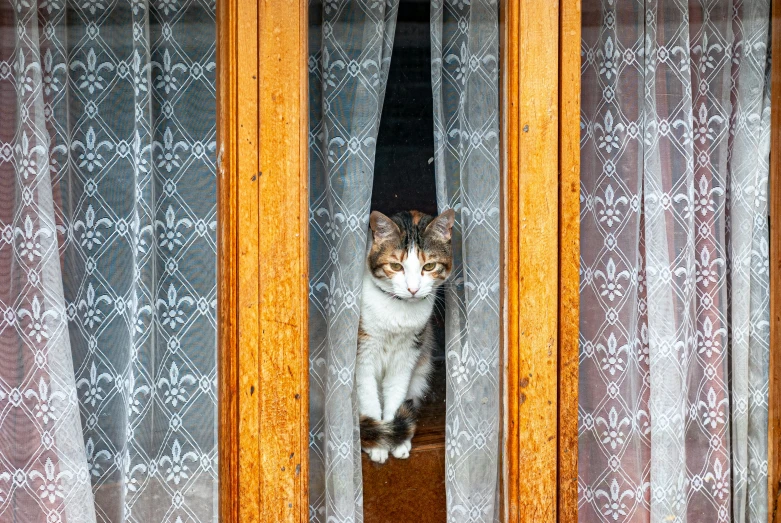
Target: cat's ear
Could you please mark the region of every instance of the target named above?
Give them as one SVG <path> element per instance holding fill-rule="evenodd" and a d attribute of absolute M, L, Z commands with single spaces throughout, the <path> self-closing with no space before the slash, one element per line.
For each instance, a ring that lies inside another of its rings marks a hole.
<path fill-rule="evenodd" d="M 455 212 L 452 208 L 443 212 L 438 216 L 432 220 L 426 228 L 426 232 L 430 232 L 439 236 L 446 240 L 450 240 L 455 217 Z"/>
<path fill-rule="evenodd" d="M 375 242 L 379 242 L 394 238 L 398 238 L 400 235 L 400 231 L 397 225 L 390 218 L 378 211 L 373 211 L 370 216 L 370 226 L 373 233 L 373 238 Z"/>

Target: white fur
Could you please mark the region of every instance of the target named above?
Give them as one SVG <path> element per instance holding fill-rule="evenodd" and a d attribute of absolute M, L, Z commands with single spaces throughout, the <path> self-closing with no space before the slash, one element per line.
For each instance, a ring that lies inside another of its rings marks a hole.
<path fill-rule="evenodd" d="M 421 264 L 418 256 L 417 249 L 414 245 L 408 252 L 406 259 L 402 263 L 404 270 L 396 273 L 391 279 L 377 279 L 372 276 L 370 272 L 364 276 L 364 285 L 369 277 L 374 285 L 379 287 L 387 293 L 391 293 L 400 298 L 406 300 L 410 299 L 421 300 L 430 296 L 433 298 L 436 287 L 441 280 L 437 280 L 432 277 L 430 273 L 423 273 Z"/>
<path fill-rule="evenodd" d="M 422 275 L 417 253 L 410 251 L 405 261 L 403 274 L 396 274 L 392 281 L 375 278 L 366 264 L 363 280 L 361 322 L 362 329 L 368 334 L 368 339 L 360 343 L 357 360 L 356 377 L 360 415 L 388 421 L 393 419 L 397 410 L 406 399 L 412 399 L 417 406 L 428 388 L 428 376 L 431 370 L 431 352 L 434 344 L 431 328 L 428 324 L 434 307 L 436 282 L 429 275 Z M 387 459 L 388 450 L 397 458 L 408 458 L 412 444 L 408 441 L 393 449 L 370 449 L 366 450 L 372 460 L 382 463 Z M 406 299 L 394 298 L 389 292 Z M 413 298 L 411 291 L 416 291 Z"/>

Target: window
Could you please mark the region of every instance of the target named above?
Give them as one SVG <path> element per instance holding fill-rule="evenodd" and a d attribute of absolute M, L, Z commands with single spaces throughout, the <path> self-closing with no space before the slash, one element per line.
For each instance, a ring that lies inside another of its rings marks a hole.
<path fill-rule="evenodd" d="M 0 521 L 214 521 L 218 510 L 216 291 L 217 249 L 215 2 L 30 1 L 0 3 L 0 264 Z"/>
<path fill-rule="evenodd" d="M 225 4 L 222 18 L 227 28 L 220 66 L 222 101 L 234 110 L 221 113 L 221 216 L 233 217 L 222 223 L 221 308 L 222 408 L 223 479 L 233 475 L 223 488 L 226 517 L 265 520 L 308 519 L 308 379 L 309 209 L 307 105 L 309 40 L 306 4 L 294 11 L 287 6 L 238 2 Z M 502 198 L 501 354 L 504 371 L 500 381 L 502 399 L 501 509 L 504 520 L 521 520 L 534 513 L 538 519 L 575 521 L 578 516 L 578 345 L 580 185 L 580 138 L 581 18 L 577 3 L 515 2 L 501 2 L 501 50 L 500 59 Z M 777 382 L 771 379 L 770 412 L 776 412 Z M 285 260 L 284 270 L 262 262 L 270 256 Z M 776 454 L 770 454 L 769 477 L 777 476 Z M 771 414 L 771 431 L 776 430 L 778 416 Z M 584 4 L 584 25 L 591 15 Z M 775 359 L 768 368 L 778 373 Z"/>

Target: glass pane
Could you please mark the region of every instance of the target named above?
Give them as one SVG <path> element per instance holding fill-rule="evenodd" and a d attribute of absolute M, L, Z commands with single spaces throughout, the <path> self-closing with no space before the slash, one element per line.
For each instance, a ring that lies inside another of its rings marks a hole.
<path fill-rule="evenodd" d="M 770 126 L 769 37 L 770 1 L 619 2 L 583 1 L 581 187 L 581 323 L 579 469 L 580 521 L 767 521 L 769 302 L 767 195 Z"/>
<path fill-rule="evenodd" d="M 217 521 L 216 333 L 215 1 L 0 0 L 0 276 L 0 521 L 156 522 Z"/>

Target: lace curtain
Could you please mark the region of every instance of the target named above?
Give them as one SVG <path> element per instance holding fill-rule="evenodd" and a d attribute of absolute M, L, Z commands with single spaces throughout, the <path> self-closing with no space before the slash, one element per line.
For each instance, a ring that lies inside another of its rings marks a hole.
<path fill-rule="evenodd" d="M 91 522 L 215 521 L 217 516 L 216 355 L 215 7 L 213 0 L 143 1 L 1 0 L 0 5 L 0 235 L 0 445 L 0 520 Z"/>
<path fill-rule="evenodd" d="M 310 2 L 309 48 L 310 152 L 310 521 L 324 522 L 363 521 L 361 462 L 354 379 L 361 287 L 370 208 L 376 142 L 393 43 L 399 1 L 353 0 L 342 2 Z M 432 69 L 438 209 L 456 208 L 457 218 L 453 237 L 456 266 L 447 295 L 447 453 L 446 464 L 448 512 L 450 521 L 492 521 L 499 516 L 496 501 L 498 472 L 499 208 L 498 113 L 498 4 L 493 0 L 431 2 Z"/>
<path fill-rule="evenodd" d="M 310 522 L 363 522 L 362 499 L 361 452 L 354 375 L 356 357 L 361 288 L 368 230 L 377 135 L 389 68 L 399 0 L 348 0 L 343 2 L 310 0 L 309 19 L 309 52 L 310 276 L 309 316 L 310 384 Z"/>
<path fill-rule="evenodd" d="M 590 0 L 583 3 L 582 81 L 581 306 L 579 520 L 584 521 L 704 521 L 767 522 L 767 417 L 769 330 L 767 190 L 769 149 L 769 0 L 630 1 Z"/>
<path fill-rule="evenodd" d="M 446 444 L 445 470 L 448 522 L 499 522 L 498 476 L 502 465 L 499 456 L 499 364 L 500 314 L 499 295 L 500 217 L 499 116 L 498 74 L 499 60 L 498 3 L 494 0 L 475 0 L 468 2 L 457 0 L 435 0 L 431 2 L 432 82 L 434 102 L 435 167 L 439 211 L 455 208 L 456 218 L 453 233 L 454 270 L 445 292 L 447 389 Z"/>

